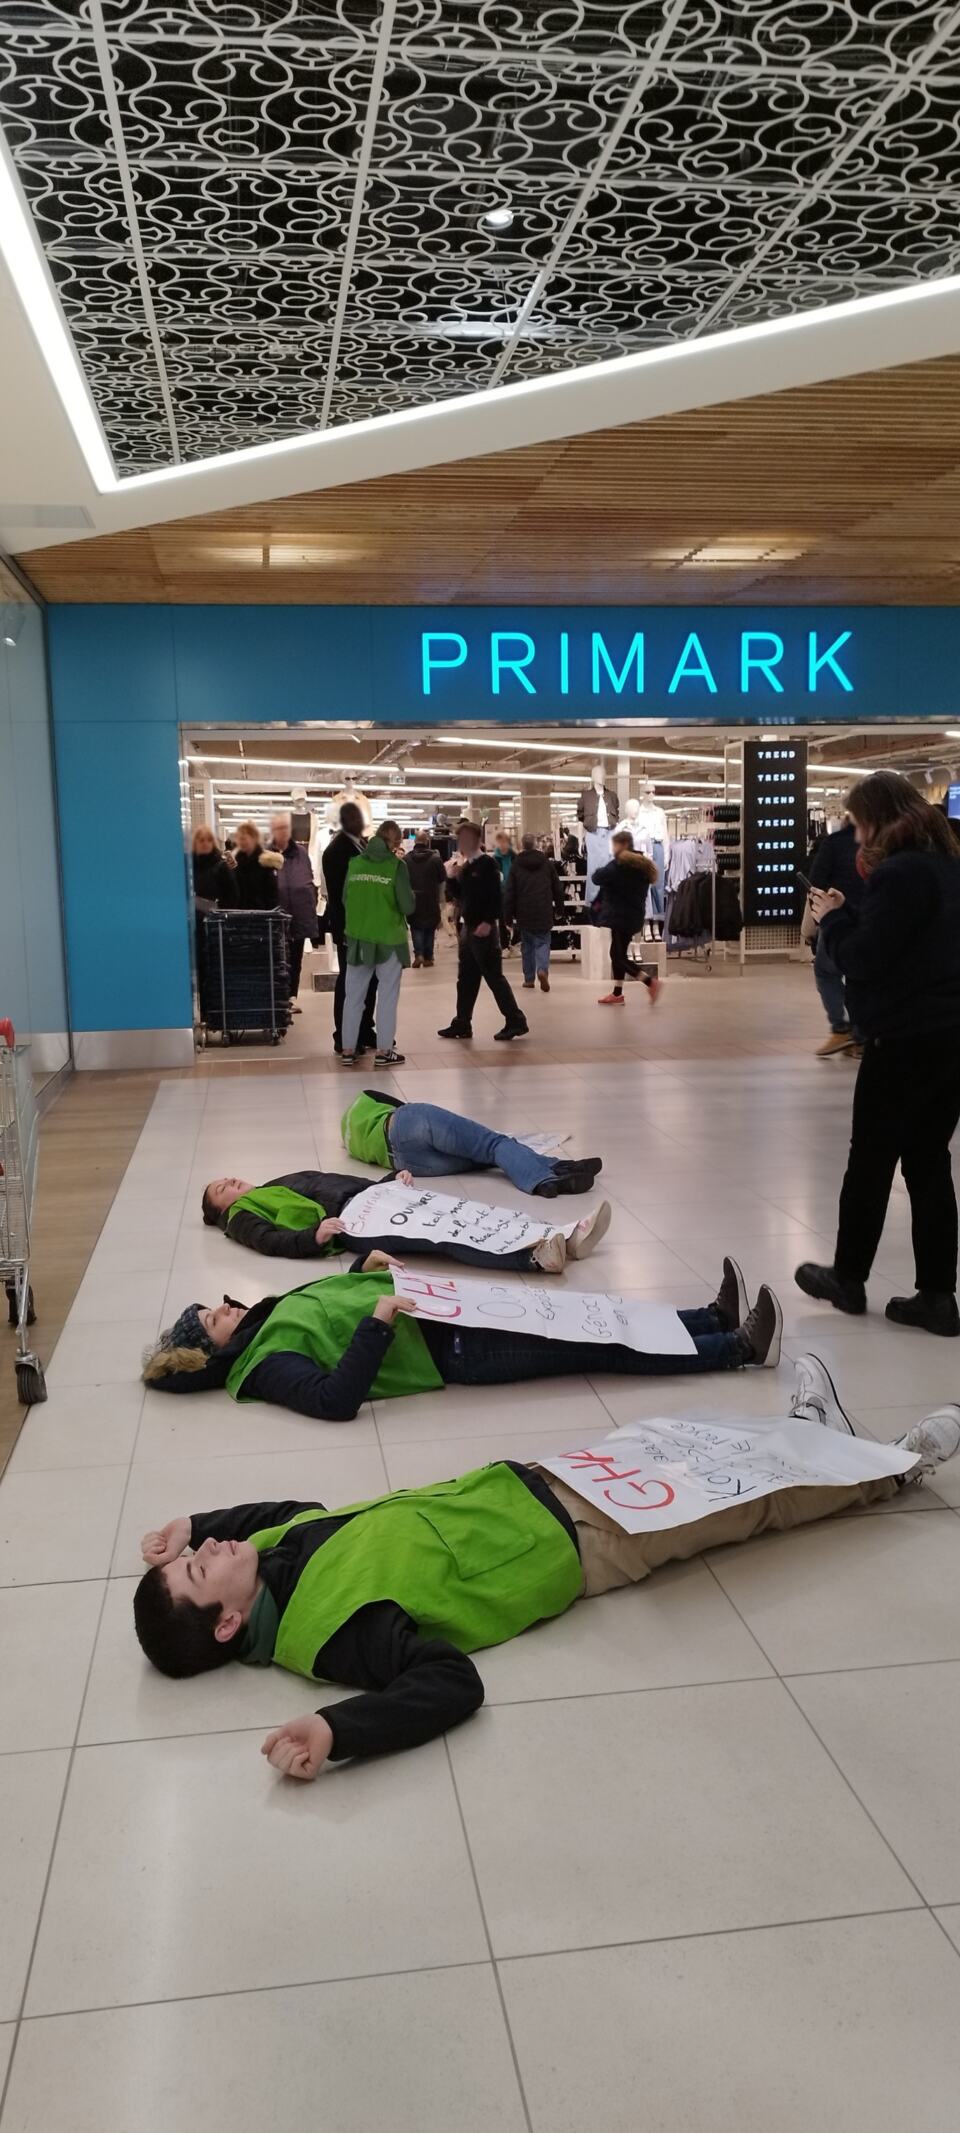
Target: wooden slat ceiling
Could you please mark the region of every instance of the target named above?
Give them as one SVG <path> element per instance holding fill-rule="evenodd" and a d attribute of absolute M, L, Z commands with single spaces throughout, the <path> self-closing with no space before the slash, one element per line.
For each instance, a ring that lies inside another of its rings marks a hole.
<path fill-rule="evenodd" d="M 22 554 L 19 560 L 42 594 L 52 601 L 99 602 L 374 604 L 463 603 L 953 604 L 960 595 L 960 357 L 951 357 L 416 472 Z"/>

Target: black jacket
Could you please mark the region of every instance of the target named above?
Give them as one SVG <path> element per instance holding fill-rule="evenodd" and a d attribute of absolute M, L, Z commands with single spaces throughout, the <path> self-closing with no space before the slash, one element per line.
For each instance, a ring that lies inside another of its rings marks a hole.
<path fill-rule="evenodd" d="M 498 924 L 502 910 L 502 891 L 500 870 L 495 859 L 488 854 L 480 853 L 463 867 L 460 873 L 450 878 L 451 893 L 459 907 L 460 918 L 468 931 L 482 923 Z"/>
<path fill-rule="evenodd" d="M 234 877 L 239 905 L 244 910 L 270 910 L 277 906 L 279 899 L 279 868 L 265 861 L 262 847 L 258 846 L 253 853 L 246 853 L 238 848 L 236 854 L 236 872 Z"/>
<path fill-rule="evenodd" d="M 809 878 L 812 886 L 821 889 L 835 889 L 841 892 L 851 907 L 858 908 L 862 900 L 865 884 L 857 869 L 857 849 L 855 828 L 851 822 L 835 832 L 825 835 L 816 848 L 809 866 Z"/>
<path fill-rule="evenodd" d="M 394 1602 L 385 1600 L 361 1608 L 318 1650 L 312 1667 L 315 1678 L 341 1683 L 367 1692 L 320 1710 L 333 1732 L 332 1760 L 419 1746 L 470 1716 L 483 1702 L 483 1684 L 473 1660 L 443 1638 L 422 1638 L 414 1620 Z M 274 1548 L 261 1552 L 260 1574 L 282 1616 L 307 1562 L 349 1520 L 336 1514 L 292 1529 Z M 195 1550 L 209 1537 L 240 1540 L 290 1520 L 305 1509 L 324 1508 L 317 1504 L 284 1502 L 242 1505 L 191 1517 L 191 1545 Z M 511 1470 L 562 1525 L 576 1548 L 576 1530 L 554 1493 L 532 1469 L 510 1460 Z"/>
<path fill-rule="evenodd" d="M 847 983 L 851 1022 L 870 1039 L 906 1039 L 960 1029 L 960 859 L 905 850 L 885 860 L 867 882 L 859 910 L 844 906 L 821 921 L 827 945 Z"/>
<path fill-rule="evenodd" d="M 194 892 L 196 897 L 225 909 L 237 907 L 238 897 L 234 872 L 218 850 L 208 853 L 196 853 L 192 854 Z"/>
<path fill-rule="evenodd" d="M 598 796 L 592 784 L 582 790 L 577 806 L 577 816 L 587 832 L 595 832 L 597 828 L 598 804 Z M 603 793 L 608 819 L 608 828 L 612 832 L 620 818 L 621 810 L 617 794 L 610 788 L 604 787 Z"/>
<path fill-rule="evenodd" d="M 440 924 L 440 899 L 444 878 L 443 864 L 435 850 L 415 847 L 405 859 L 415 897 L 415 905 L 410 921 L 411 925 L 423 929 L 437 929 Z"/>
<path fill-rule="evenodd" d="M 342 829 L 324 848 L 321 864 L 327 899 L 325 916 L 328 928 L 335 941 L 343 941 L 345 925 L 344 890 L 347 868 L 351 860 L 364 849 L 366 840 L 354 838 Z"/>
<path fill-rule="evenodd" d="M 217 1225 L 230 1239 L 264 1255 L 300 1259 L 318 1258 L 326 1252 L 342 1250 L 343 1246 L 336 1240 L 326 1248 L 317 1243 L 314 1229 L 291 1231 L 278 1227 L 267 1219 L 242 1208 L 230 1221 L 231 1209 L 221 1214 Z M 350 1200 L 368 1187 L 369 1179 L 356 1175 L 304 1171 L 270 1179 L 267 1185 L 282 1186 L 320 1204 L 328 1216 L 339 1216 Z"/>
<path fill-rule="evenodd" d="M 636 932 L 643 923 L 649 888 L 658 876 L 654 862 L 641 853 L 625 851 L 593 872 L 592 881 L 600 889 L 599 910 L 594 906 L 594 922 L 624 931 Z"/>
<path fill-rule="evenodd" d="M 504 893 L 503 916 L 508 923 L 517 923 L 522 930 L 542 934 L 549 933 L 562 904 L 562 896 L 557 869 L 551 857 L 537 850 L 521 850 L 515 858 L 508 876 Z"/>

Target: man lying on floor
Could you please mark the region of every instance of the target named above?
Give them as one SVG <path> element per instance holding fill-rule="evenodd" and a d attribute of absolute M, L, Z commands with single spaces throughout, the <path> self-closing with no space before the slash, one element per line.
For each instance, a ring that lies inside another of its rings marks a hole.
<path fill-rule="evenodd" d="M 365 1692 L 284 1725 L 267 1735 L 262 1751 L 278 1771 L 311 1780 L 324 1763 L 420 1745 L 470 1716 L 484 1700 L 483 1683 L 468 1653 L 508 1640 L 586 1596 L 640 1581 L 661 1565 L 762 1532 L 782 1530 L 886 1498 L 958 1450 L 960 1409 L 948 1408 L 920 1423 L 895 1447 L 864 1442 L 860 1467 L 871 1477 L 842 1485 L 802 1484 L 724 1506 L 686 1524 L 631 1534 L 543 1467 L 501 1461 L 453 1481 L 397 1493 L 337 1511 L 292 1502 L 247 1505 L 173 1520 L 141 1542 L 149 1569 L 134 1594 L 135 1629 L 147 1658 L 163 1673 L 181 1679 L 238 1659 L 351 1686 Z M 790 1413 L 814 1448 L 805 1454 L 812 1473 L 833 1466 L 817 1425 L 855 1436 L 822 1363 L 802 1357 Z"/>
<path fill-rule="evenodd" d="M 360 1239 L 351 1236 L 349 1217 L 341 1219 L 350 1202 L 369 1190 L 369 1180 L 350 1174 L 303 1171 L 280 1176 L 259 1187 L 236 1177 L 212 1180 L 203 1191 L 201 1206 L 204 1224 L 219 1227 L 228 1239 L 268 1256 L 309 1259 L 345 1250 L 393 1252 L 399 1243 L 397 1232 Z M 587 1257 L 610 1228 L 610 1203 L 604 1202 L 591 1214 L 577 1223 L 571 1234 L 543 1222 L 540 1240 L 513 1251 L 500 1251 L 429 1236 L 416 1237 L 405 1226 L 401 1244 L 405 1257 L 429 1255 L 498 1271 L 561 1273 L 568 1259 L 576 1261 Z M 487 1209 L 492 1229 L 499 1215 L 531 1223 L 519 1210 Z M 398 1185 L 413 1186 L 412 1175 L 405 1170 L 397 1175 Z"/>
<path fill-rule="evenodd" d="M 510 1136 L 432 1104 L 409 1102 L 367 1089 L 355 1098 L 341 1119 L 341 1141 L 351 1157 L 389 1171 L 407 1172 L 416 1177 L 448 1175 L 476 1169 L 500 1168 L 520 1191 L 547 1198 L 588 1191 L 602 1167 L 601 1158 L 567 1159 L 542 1155 Z"/>
<path fill-rule="evenodd" d="M 450 1384 L 489 1385 L 573 1375 L 666 1375 L 778 1365 L 783 1317 L 776 1296 L 764 1285 L 750 1311 L 740 1269 L 728 1258 L 719 1292 L 712 1306 L 676 1313 L 691 1339 L 682 1353 L 653 1354 L 608 1342 L 551 1338 L 543 1335 L 417 1319 L 415 1300 L 395 1292 L 391 1272 L 356 1269 L 247 1306 L 226 1298 L 220 1306 L 189 1305 L 144 1361 L 143 1381 L 157 1389 L 183 1394 L 224 1387 L 235 1399 L 263 1399 L 320 1420 L 353 1421 L 364 1401 L 426 1392 Z"/>

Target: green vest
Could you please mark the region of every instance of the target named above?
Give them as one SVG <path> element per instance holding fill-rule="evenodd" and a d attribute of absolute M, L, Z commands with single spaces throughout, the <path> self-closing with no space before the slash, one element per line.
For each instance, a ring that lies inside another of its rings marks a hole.
<path fill-rule="evenodd" d="M 348 862 L 344 888 L 345 934 L 348 939 L 373 943 L 387 947 L 407 945 L 408 932 L 406 919 L 398 904 L 394 886 L 397 870 L 403 863 L 378 839 L 374 837 L 363 853 L 359 853 Z"/>
<path fill-rule="evenodd" d="M 311 1677 L 317 1652 L 354 1613 L 373 1602 L 390 1600 L 406 1610 L 424 1637 L 442 1637 L 465 1653 L 507 1641 L 535 1623 L 562 1613 L 583 1589 L 580 1557 L 561 1524 L 505 1464 L 497 1463 L 449 1481 L 347 1507 L 335 1513 L 350 1518 L 306 1563 L 278 1627 L 273 1658 L 287 1669 Z M 325 1510 L 308 1510 L 287 1523 L 251 1536 L 257 1552 L 274 1546 L 291 1527 L 331 1515 Z"/>
<path fill-rule="evenodd" d="M 250 1372 L 270 1354 L 292 1351 L 305 1356 L 327 1371 L 337 1366 L 362 1319 L 371 1315 L 380 1296 L 393 1293 L 393 1280 L 386 1274 L 332 1276 L 304 1286 L 281 1297 L 247 1348 L 232 1366 L 226 1381 L 228 1392 L 237 1399 Z M 393 1338 L 372 1387 L 372 1397 L 388 1398 L 442 1387 L 443 1382 L 415 1319 L 401 1313 L 394 1322 Z"/>
<path fill-rule="evenodd" d="M 346 1109 L 341 1121 L 341 1136 L 342 1144 L 347 1153 L 356 1159 L 390 1170 L 393 1165 L 387 1138 L 386 1125 L 395 1105 L 377 1100 L 365 1091 Z"/>
<path fill-rule="evenodd" d="M 246 1211 L 284 1230 L 299 1231 L 317 1227 L 325 1217 L 326 1210 L 318 1203 L 288 1188 L 279 1185 L 257 1188 L 241 1196 L 231 1204 L 227 1217 L 227 1228 L 237 1212 Z"/>

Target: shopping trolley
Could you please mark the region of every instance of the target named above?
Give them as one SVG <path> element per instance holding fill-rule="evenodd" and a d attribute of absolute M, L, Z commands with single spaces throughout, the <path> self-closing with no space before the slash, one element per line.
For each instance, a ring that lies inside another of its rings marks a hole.
<path fill-rule="evenodd" d="M 224 1045 L 249 1036 L 278 1045 L 290 1027 L 288 914 L 278 909 L 268 910 L 207 910 L 203 920 L 203 960 L 200 989 L 202 1015 L 207 1035 L 219 1034 Z"/>
<path fill-rule="evenodd" d="M 10 1325 L 17 1328 L 16 1380 L 19 1399 L 26 1405 L 41 1403 L 47 1396 L 44 1373 L 38 1356 L 27 1347 L 26 1328 L 35 1322 L 33 1291 L 30 1284 L 30 1234 L 37 1175 L 39 1134 L 29 1044 L 16 1044 L 12 1023 L 0 1020 L 0 1275 L 4 1280 Z"/>

